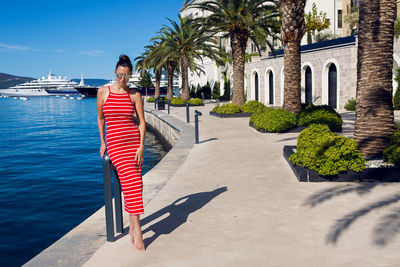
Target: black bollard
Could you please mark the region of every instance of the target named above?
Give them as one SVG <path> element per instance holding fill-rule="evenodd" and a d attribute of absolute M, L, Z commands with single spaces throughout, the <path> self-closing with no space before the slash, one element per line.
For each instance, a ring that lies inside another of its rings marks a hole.
<path fill-rule="evenodd" d="M 168 114 L 170 114 L 170 100 L 168 100 Z"/>
<path fill-rule="evenodd" d="M 158 98 L 155 98 L 154 104 L 155 103 L 154 109 L 157 110 Z"/>
<path fill-rule="evenodd" d="M 120 182 L 117 171 L 114 167 L 114 175 L 113 179 L 114 183 L 114 194 L 115 210 L 116 228 L 116 232 L 118 233 L 122 233 L 123 231 L 123 223 L 122 206 L 122 202 L 121 195 L 122 189 L 120 183 Z"/>
<path fill-rule="evenodd" d="M 190 121 L 189 114 L 189 104 L 190 103 L 186 102 L 186 113 L 187 123 L 191 122 Z"/>
<path fill-rule="evenodd" d="M 106 227 L 107 241 L 110 242 L 114 242 L 114 227 L 113 214 L 112 195 L 111 174 L 111 166 L 109 157 L 106 153 L 103 157 L 103 167 L 104 189 L 105 209 Z"/>
<path fill-rule="evenodd" d="M 113 212 L 112 189 L 112 176 L 111 174 L 114 170 L 114 175 L 113 179 L 114 183 L 114 192 L 115 208 L 116 228 L 116 232 L 121 233 L 123 232 L 123 220 L 122 211 L 121 188 L 120 183 L 117 172 L 109 157 L 106 152 L 103 157 L 103 167 L 104 189 L 105 208 L 106 218 L 106 233 L 108 242 L 114 242 L 114 227 Z"/>
<path fill-rule="evenodd" d="M 195 121 L 195 143 L 198 144 L 199 144 L 199 135 L 198 116 L 200 116 L 203 114 L 199 111 L 197 110 L 196 109 L 194 113 Z"/>

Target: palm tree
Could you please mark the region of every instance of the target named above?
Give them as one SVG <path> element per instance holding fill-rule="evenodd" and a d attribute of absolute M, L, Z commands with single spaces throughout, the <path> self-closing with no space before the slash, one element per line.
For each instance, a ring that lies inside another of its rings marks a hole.
<path fill-rule="evenodd" d="M 307 0 L 282 0 L 281 6 L 282 18 L 281 34 L 284 47 L 284 91 L 283 108 L 293 113 L 297 113 L 301 111 L 301 92 L 300 88 L 301 76 L 301 62 L 300 43 L 305 33 L 305 29 L 304 8 Z"/>
<path fill-rule="evenodd" d="M 360 149 L 366 157 L 373 157 L 380 156 L 394 130 L 394 119 L 392 97 L 393 41 L 394 35 L 395 1 L 389 0 L 372 0 L 368 1 L 360 1 L 359 14 L 358 60 L 357 67 L 357 90 L 355 136 L 355 140 L 358 142 Z"/>
<path fill-rule="evenodd" d="M 273 51 L 273 46 L 267 37 L 272 36 L 279 31 L 279 14 L 277 8 L 279 4 L 278 1 L 272 0 L 211 0 L 198 3 L 193 2 L 184 8 L 197 8 L 210 14 L 206 17 L 195 20 L 206 27 L 208 32 L 214 35 L 223 33 L 223 37 L 229 37 L 233 62 L 233 97 L 232 102 L 241 105 L 245 102 L 244 90 L 245 53 L 249 38 L 253 41 L 259 51 L 267 46 Z"/>
<path fill-rule="evenodd" d="M 160 43 L 156 42 L 153 42 L 152 44 L 145 47 L 145 50 L 139 57 L 135 58 L 136 64 L 135 68 L 140 71 L 148 69 L 152 69 L 155 75 L 156 84 L 155 87 L 155 96 L 156 98 L 160 96 L 160 89 L 161 73 L 163 68 L 163 64 L 161 63 L 161 59 L 162 59 L 160 54 L 158 51 L 160 48 Z"/>
<path fill-rule="evenodd" d="M 174 62 L 179 61 L 182 80 L 182 91 L 181 98 L 186 101 L 188 101 L 190 96 L 189 93 L 189 88 L 188 77 L 189 69 L 192 71 L 198 70 L 202 71 L 200 67 L 196 62 L 196 60 L 201 61 L 206 57 L 219 61 L 223 54 L 219 47 L 216 45 L 216 41 L 200 27 L 191 20 L 187 18 L 183 18 L 178 14 L 179 23 L 168 19 L 173 27 L 165 26 L 160 31 L 160 37 L 156 37 L 161 43 L 163 56 L 167 62 L 170 58 Z"/>
<path fill-rule="evenodd" d="M 159 35 L 151 39 L 154 42 L 156 42 L 160 45 L 153 51 L 156 56 L 157 60 L 159 65 L 164 67 L 167 71 L 168 88 L 167 89 L 167 97 L 170 101 L 173 96 L 173 81 L 175 70 L 179 69 L 178 68 L 179 60 L 179 53 L 171 53 L 172 49 L 166 45 L 166 39 L 168 38 L 164 33 L 160 33 Z"/>

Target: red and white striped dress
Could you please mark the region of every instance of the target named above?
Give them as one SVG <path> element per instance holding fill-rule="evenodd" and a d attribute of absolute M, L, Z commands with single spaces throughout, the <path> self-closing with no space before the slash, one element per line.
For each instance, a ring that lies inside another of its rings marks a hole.
<path fill-rule="evenodd" d="M 140 145 L 140 133 L 137 126 L 133 121 L 133 117 L 135 112 L 135 107 L 128 93 L 122 94 L 112 93 L 109 86 L 109 95 L 103 106 L 103 112 L 106 122 L 107 127 L 106 136 L 107 151 L 110 158 L 117 170 L 124 196 L 124 203 L 125 211 L 132 215 L 139 215 L 144 213 L 142 195 L 143 184 L 142 183 L 141 167 L 139 167 L 135 158 L 136 152 Z"/>

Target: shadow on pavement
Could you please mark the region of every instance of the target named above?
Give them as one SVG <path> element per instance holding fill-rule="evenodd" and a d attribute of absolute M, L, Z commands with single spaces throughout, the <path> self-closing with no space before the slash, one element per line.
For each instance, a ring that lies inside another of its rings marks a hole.
<path fill-rule="evenodd" d="M 307 206 L 314 207 L 335 197 L 349 193 L 355 192 L 356 193 L 360 195 L 360 196 L 371 192 L 372 189 L 379 185 L 384 185 L 386 184 L 370 183 L 366 183 L 362 184 L 351 184 L 339 186 L 334 187 L 323 190 L 316 193 L 307 198 L 303 205 Z"/>
<path fill-rule="evenodd" d="M 365 215 L 366 215 L 375 210 L 400 202 L 400 193 L 396 193 L 392 195 L 374 203 L 371 203 L 361 208 L 350 213 L 335 221 L 328 233 L 326 239 L 326 243 L 336 245 L 341 235 L 358 219 Z M 372 192 L 372 189 L 378 186 L 386 186 L 386 183 L 370 183 L 366 184 L 353 184 L 338 186 L 323 190 L 312 195 L 305 200 L 304 205 L 312 208 L 336 197 L 349 193 L 356 193 L 361 196 Z M 392 241 L 400 231 L 400 207 L 395 207 L 387 214 L 379 219 L 379 221 L 373 231 L 373 243 L 378 246 L 383 247 Z"/>
<path fill-rule="evenodd" d="M 154 235 L 144 240 L 145 246 L 147 247 L 156 239 L 161 235 L 165 235 L 169 234 L 186 222 L 189 215 L 194 212 L 202 208 L 212 200 L 221 194 L 227 191 L 227 187 L 222 187 L 209 192 L 202 192 L 188 195 L 178 199 L 171 204 L 142 219 L 141 222 L 142 227 L 158 219 L 158 218 L 165 217 L 161 220 L 150 225 L 145 229 L 143 230 L 143 234 L 150 231 L 154 232 Z M 169 215 L 166 218 L 165 215 Z"/>
<path fill-rule="evenodd" d="M 372 204 L 368 205 L 361 209 L 355 211 L 346 215 L 337 221 L 331 228 L 327 236 L 326 243 L 336 244 L 341 234 L 350 227 L 352 223 L 356 221 L 359 218 L 367 214 L 376 209 L 390 205 L 396 203 L 400 201 L 400 194 L 397 193 L 387 198 Z M 397 212 L 397 216 L 387 215 L 382 218 L 382 222 L 375 228 L 374 235 L 374 242 L 376 245 L 383 246 L 387 244 L 394 236 L 398 232 L 400 220 L 399 219 L 399 212 Z M 395 227 L 383 229 L 381 228 L 386 225 L 390 225 Z"/>
<path fill-rule="evenodd" d="M 199 144 L 205 143 L 211 141 L 218 140 L 218 138 L 211 138 L 207 139 L 199 141 Z"/>

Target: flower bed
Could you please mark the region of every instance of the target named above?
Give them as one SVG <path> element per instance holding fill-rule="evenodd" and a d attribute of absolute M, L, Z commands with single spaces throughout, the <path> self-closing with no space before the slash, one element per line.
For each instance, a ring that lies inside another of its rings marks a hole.
<path fill-rule="evenodd" d="M 170 104 L 171 106 L 176 107 L 184 107 L 186 106 L 186 102 L 179 97 L 177 97 L 172 99 L 171 98 Z M 204 104 L 202 100 L 198 98 L 193 98 L 188 101 L 190 107 L 191 106 L 204 106 Z"/>
<path fill-rule="evenodd" d="M 252 113 L 242 113 L 244 112 L 236 113 L 219 113 L 211 111 L 210 110 L 210 115 L 213 116 L 215 116 L 221 118 L 230 118 L 247 117 L 251 117 Z"/>
<path fill-rule="evenodd" d="M 250 117 L 249 125 L 254 127 L 257 130 L 263 132 L 272 132 L 277 133 L 286 131 L 296 126 L 296 117 L 292 113 L 281 108 L 279 109 L 267 108 L 264 110 L 260 110 L 252 114 L 251 119 Z"/>
<path fill-rule="evenodd" d="M 222 118 L 248 117 L 251 117 L 252 113 L 257 111 L 260 110 L 260 111 L 266 109 L 266 108 L 262 103 L 252 100 L 254 101 L 249 101 L 241 106 L 238 105 L 233 103 L 229 103 L 215 106 L 211 112 L 210 111 L 210 115 Z"/>
<path fill-rule="evenodd" d="M 299 181 L 302 182 L 400 182 L 400 168 L 396 167 L 374 168 L 370 167 L 363 170 L 365 171 L 359 172 L 349 171 L 332 176 L 322 176 L 317 174 L 316 172 L 304 167 L 298 165 L 294 165 L 288 158 L 295 153 L 296 146 L 284 146 L 283 151 L 283 155 L 286 160 Z"/>

